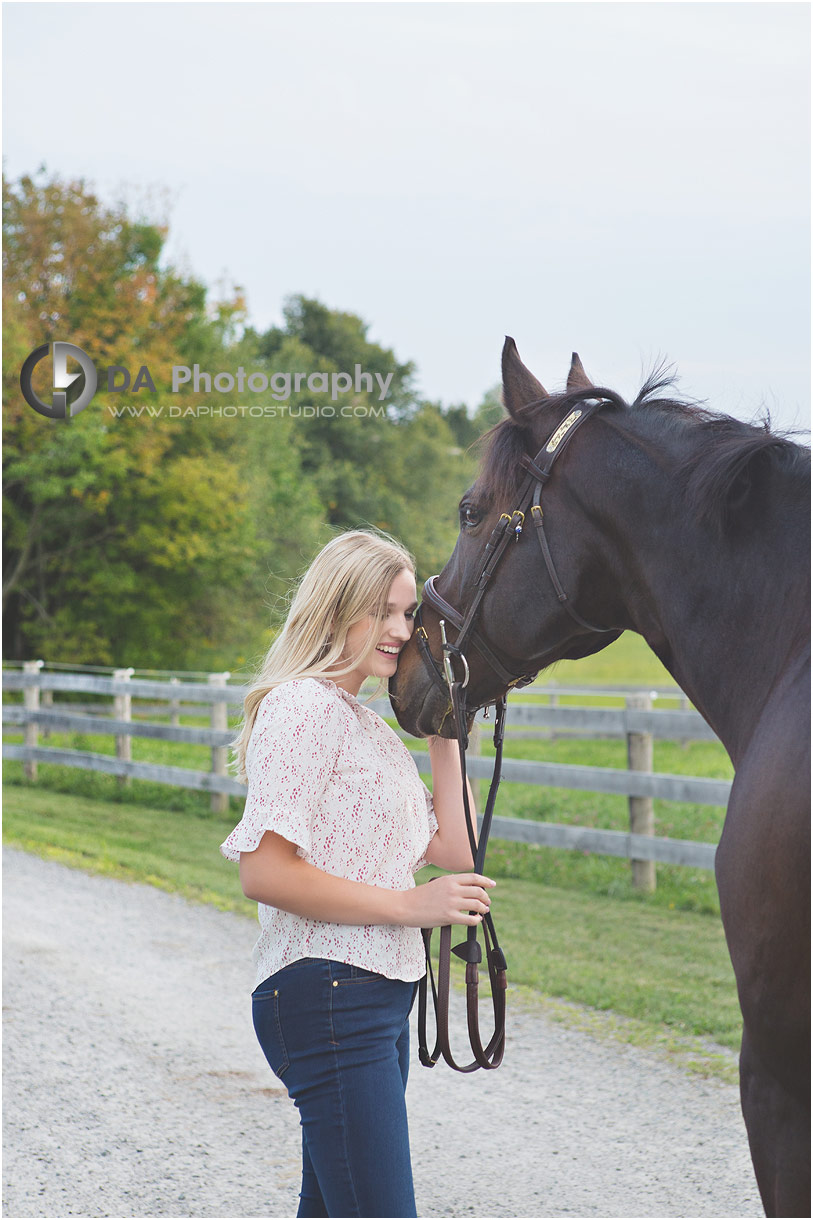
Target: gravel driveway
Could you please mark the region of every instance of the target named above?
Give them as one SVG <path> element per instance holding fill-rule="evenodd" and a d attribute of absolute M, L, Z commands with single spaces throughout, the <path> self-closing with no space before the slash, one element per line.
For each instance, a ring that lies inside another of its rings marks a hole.
<path fill-rule="evenodd" d="M 299 1153 L 298 1115 L 256 1045 L 250 1018 L 252 922 L 149 888 L 90 875 L 8 849 L 4 861 L 4 1216 L 279 1217 L 296 1215 Z M 418 1210 L 422 1216 L 740 1217 L 761 1216 L 735 1087 L 686 1075 L 650 1052 L 589 1037 L 532 1012 L 511 1012 L 505 1064 L 496 1072 L 461 1078 L 442 1065 L 428 1073 L 413 1059 L 408 1095 Z"/>

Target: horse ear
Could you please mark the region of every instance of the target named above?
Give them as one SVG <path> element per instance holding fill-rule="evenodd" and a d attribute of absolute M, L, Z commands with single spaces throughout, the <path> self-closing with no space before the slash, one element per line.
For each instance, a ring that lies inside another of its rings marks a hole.
<path fill-rule="evenodd" d="M 570 370 L 568 374 L 566 386 L 567 391 L 593 388 L 593 384 L 587 375 L 577 353 L 573 351 Z"/>
<path fill-rule="evenodd" d="M 504 404 L 511 415 L 515 415 L 521 408 L 530 403 L 550 396 L 541 384 L 524 365 L 521 360 L 513 338 L 506 336 L 502 354 L 503 396 Z"/>

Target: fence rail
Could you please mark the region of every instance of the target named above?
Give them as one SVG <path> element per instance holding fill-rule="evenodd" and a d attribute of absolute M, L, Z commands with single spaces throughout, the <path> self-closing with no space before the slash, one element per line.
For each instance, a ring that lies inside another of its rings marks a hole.
<path fill-rule="evenodd" d="M 553 680 L 543 683 L 536 683 L 523 689 L 523 693 L 551 695 L 580 695 L 623 696 L 629 693 L 642 691 L 642 684 L 615 684 L 611 687 L 596 687 L 572 685 L 563 686 Z M 36 664 L 45 674 L 49 671 L 66 671 L 79 674 L 104 673 L 115 674 L 120 667 L 110 666 L 98 666 L 42 661 L 33 662 L 25 661 L 2 660 L 3 672 L 11 673 L 17 670 L 24 670 L 27 665 Z M 161 670 L 131 667 L 129 671 L 132 675 L 138 674 L 178 681 L 191 678 L 208 678 L 209 671 Z M 653 699 L 678 699 L 683 703 L 687 703 L 687 696 L 678 686 L 662 686 L 650 692 Z M 229 677 L 233 678 L 235 674 L 229 673 Z"/>
<path fill-rule="evenodd" d="M 3 724 L 24 729 L 24 744 L 4 743 L 2 757 L 23 762 L 27 778 L 36 780 L 38 762 L 115 774 L 123 785 L 137 779 L 210 792 L 214 810 L 224 809 L 229 796 L 244 797 L 246 787 L 227 774 L 227 748 L 235 733 L 227 728 L 228 708 L 241 708 L 247 686 L 228 683 L 228 674 L 209 674 L 205 683 L 134 678 L 132 670 L 118 669 L 110 676 L 43 671 L 42 662 L 25 662 L 22 671 L 3 670 L 3 689 L 23 692 L 24 704 L 3 703 Z M 630 809 L 630 833 L 495 816 L 492 833 L 503 839 L 630 858 L 634 882 L 641 889 L 655 888 L 654 862 L 713 869 L 715 848 L 712 844 L 655 836 L 651 801 L 657 799 L 725 806 L 732 786 L 728 781 L 652 772 L 651 740 L 715 740 L 712 730 L 695 710 L 655 710 L 650 706 L 654 691 L 626 690 L 624 708 L 568 707 L 521 703 L 510 698 L 510 727 L 558 728 L 627 738 L 628 770 L 503 758 L 501 773 L 503 781 L 627 796 Z M 209 771 L 131 760 L 129 747 L 133 737 L 201 745 L 212 751 L 212 765 Z M 115 736 L 116 755 L 39 745 L 38 735 L 54 731 L 74 731 Z M 111 714 L 93 715 L 77 709 L 75 704 L 52 706 L 53 692 L 80 692 L 112 697 Z M 172 723 L 165 724 L 133 719 L 132 699 L 159 701 L 149 712 L 169 711 Z M 467 767 L 474 783 L 491 775 L 492 760 L 477 756 L 476 733 Z M 178 717 L 185 704 L 210 717 L 210 727 L 179 725 Z M 429 755 L 424 751 L 411 751 L 420 774 L 431 774 Z M 388 699 L 368 703 L 378 714 L 393 717 Z M 570 688 L 529 688 L 522 692 L 557 695 Z M 606 689 L 580 688 L 593 694 L 608 693 Z M 40 692 L 49 706 L 40 706 Z"/>
<path fill-rule="evenodd" d="M 718 740 L 705 720 L 694 710 L 570 707 L 518 703 L 513 696 L 510 701 L 510 728 L 526 727 L 575 729 L 610 736 L 624 736 L 631 732 L 649 732 L 659 739 L 676 740 Z M 166 682 L 142 679 L 118 679 L 79 675 L 23 673 L 3 671 L 3 689 L 17 691 L 34 688 L 41 691 L 89 693 L 166 701 L 186 705 L 225 703 L 229 708 L 241 708 L 248 687 L 233 685 L 214 687 L 207 683 L 179 683 L 175 686 Z M 388 699 L 371 700 L 369 705 L 380 714 L 393 715 Z M 559 695 L 562 691 L 539 688 L 535 693 Z M 605 693 L 591 688 L 593 694 Z M 522 693 L 534 693 L 533 687 Z"/>

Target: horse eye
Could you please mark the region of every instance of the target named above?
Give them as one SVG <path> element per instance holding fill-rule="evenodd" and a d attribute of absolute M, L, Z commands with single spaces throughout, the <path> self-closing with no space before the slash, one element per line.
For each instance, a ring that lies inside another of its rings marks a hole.
<path fill-rule="evenodd" d="M 460 509 L 460 519 L 462 525 L 474 526 L 478 524 L 481 518 L 479 513 L 471 505 L 467 505 Z"/>

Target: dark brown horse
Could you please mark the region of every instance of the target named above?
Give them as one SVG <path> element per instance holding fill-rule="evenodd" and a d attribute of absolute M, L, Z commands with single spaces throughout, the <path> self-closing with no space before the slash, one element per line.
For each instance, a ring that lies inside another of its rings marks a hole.
<path fill-rule="evenodd" d="M 420 616 L 433 659 L 442 660 L 436 594 L 465 617 L 477 594 L 487 542 L 524 521 L 512 515 L 520 490 L 546 469 L 545 454 L 574 416 L 585 415 L 537 487 L 541 505 L 503 550 L 476 611 L 476 631 L 464 648 L 470 669 L 465 708 L 470 728 L 473 712 L 506 692 L 506 676 L 538 671 L 559 659 L 584 657 L 605 647 L 626 629 L 640 633 L 723 742 L 736 769 L 716 864 L 721 910 L 744 1022 L 740 1064 L 742 1105 L 760 1194 L 768 1216 L 810 1216 L 809 1159 L 810 1020 L 809 647 L 809 451 L 758 428 L 661 395 L 670 381 L 654 374 L 631 406 L 611 391 L 591 385 L 575 353 L 564 394 L 549 395 L 522 363 L 511 338 L 503 350 L 503 392 L 508 414 L 491 430 L 478 478 L 459 503 L 460 532 L 453 554 L 425 597 Z M 399 722 L 410 734 L 454 736 L 449 700 L 414 636 L 402 653 L 390 690 Z M 448 639 L 459 638 L 447 614 Z"/>

